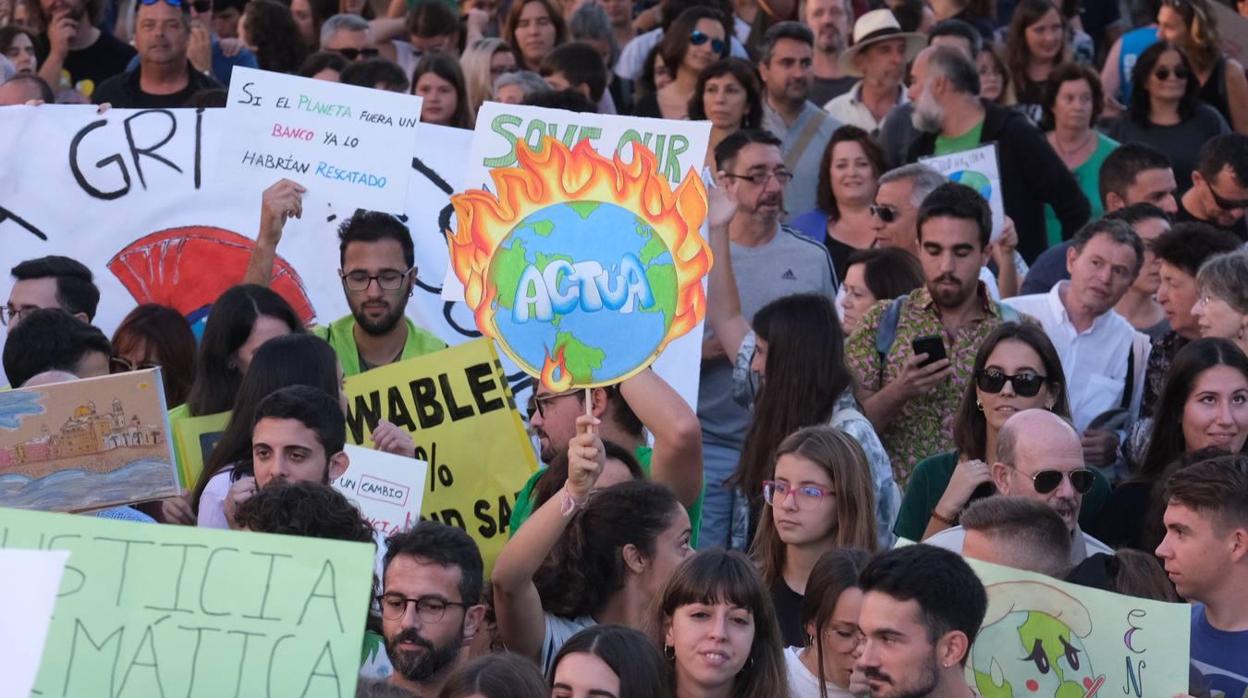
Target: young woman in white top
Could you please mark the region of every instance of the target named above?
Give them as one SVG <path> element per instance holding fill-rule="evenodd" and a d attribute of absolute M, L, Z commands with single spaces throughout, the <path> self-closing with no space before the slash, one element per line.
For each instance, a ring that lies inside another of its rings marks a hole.
<path fill-rule="evenodd" d="M 811 572 L 801 610 L 801 620 L 807 639 L 804 647 L 788 647 L 785 652 L 791 698 L 848 698 L 866 695 L 868 688 L 863 676 L 853 674 L 854 664 L 862 649 L 862 634 L 858 626 L 858 617 L 863 595 L 858 586 L 858 575 L 870 559 L 864 550 L 846 548 L 827 552 L 819 560 Z"/>

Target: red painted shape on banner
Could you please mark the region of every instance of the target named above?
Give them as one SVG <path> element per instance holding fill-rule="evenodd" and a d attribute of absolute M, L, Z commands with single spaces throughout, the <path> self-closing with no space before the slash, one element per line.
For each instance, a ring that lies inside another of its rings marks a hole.
<path fill-rule="evenodd" d="M 209 226 L 186 226 L 155 232 L 132 242 L 114 256 L 106 265 L 139 303 L 156 303 L 173 308 L 190 318 L 206 309 L 227 289 L 241 282 L 255 244 L 253 240 L 231 231 Z M 288 301 L 303 323 L 310 324 L 315 318 L 315 311 L 299 276 L 289 263 L 280 257 L 276 260 L 270 287 Z"/>

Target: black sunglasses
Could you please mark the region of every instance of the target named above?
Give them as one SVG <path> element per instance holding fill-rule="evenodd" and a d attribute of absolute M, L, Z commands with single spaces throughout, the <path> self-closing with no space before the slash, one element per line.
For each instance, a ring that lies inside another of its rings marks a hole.
<path fill-rule="evenodd" d="M 690 35 L 690 41 L 691 45 L 698 46 L 705 44 L 709 39 L 712 50 L 716 53 L 722 56 L 725 52 L 727 47 L 725 42 L 721 39 L 709 37 L 706 33 L 698 30 L 693 30 Z"/>
<path fill-rule="evenodd" d="M 1047 494 L 1056 490 L 1061 484 L 1063 478 L 1068 478 L 1073 489 L 1080 494 L 1085 494 L 1093 487 L 1095 479 L 1091 471 L 1086 468 L 1069 471 L 1049 470 L 1042 470 L 1030 475 L 1020 472 L 1024 477 L 1028 477 L 1032 480 L 1035 491 L 1040 494 Z M 1013 466 L 1008 466 L 1016 470 Z"/>
<path fill-rule="evenodd" d="M 375 58 L 379 56 L 379 49 L 370 47 L 362 49 L 347 48 L 337 49 L 336 52 L 341 55 L 349 61 L 354 61 L 361 57 L 366 59 L 371 58 Z"/>
<path fill-rule="evenodd" d="M 1033 373 L 1007 374 L 997 369 L 989 369 L 978 370 L 975 375 L 976 384 L 979 389 L 987 393 L 996 394 L 1002 390 L 1006 381 L 1010 382 L 1015 392 L 1022 397 L 1032 397 L 1038 394 L 1045 383 L 1047 377 Z"/>
<path fill-rule="evenodd" d="M 1155 69 L 1153 76 L 1160 80 L 1168 80 L 1173 72 L 1174 78 L 1181 80 L 1187 80 L 1191 74 L 1186 68 L 1180 66 L 1173 69 L 1166 67 L 1162 67 Z"/>
<path fill-rule="evenodd" d="M 1211 184 L 1207 183 L 1206 185 L 1217 206 L 1224 211 L 1233 211 L 1241 209 L 1248 209 L 1248 200 L 1232 200 L 1224 198 L 1216 192 Z"/>
<path fill-rule="evenodd" d="M 869 213 L 878 218 L 885 224 L 890 224 L 897 220 L 899 213 L 895 208 L 886 205 L 872 204 L 869 208 Z"/>

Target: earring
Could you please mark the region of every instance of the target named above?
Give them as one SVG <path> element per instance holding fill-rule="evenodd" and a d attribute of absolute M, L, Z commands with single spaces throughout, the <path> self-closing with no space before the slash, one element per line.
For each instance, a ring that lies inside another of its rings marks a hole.
<path fill-rule="evenodd" d="M 983 406 L 981 401 L 977 398 L 975 403 L 978 410 L 982 412 L 983 410 Z"/>
<path fill-rule="evenodd" d="M 663 651 L 664 655 L 669 661 L 674 662 L 675 658 L 674 646 L 665 644 Z"/>

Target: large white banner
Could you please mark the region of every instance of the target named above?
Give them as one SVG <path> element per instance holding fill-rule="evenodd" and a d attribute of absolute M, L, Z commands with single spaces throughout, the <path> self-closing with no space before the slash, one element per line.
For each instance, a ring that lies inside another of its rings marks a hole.
<path fill-rule="evenodd" d="M 234 133 L 224 110 L 111 110 L 99 115 L 92 106 L 0 107 L 0 302 L 7 300 L 12 282 L 8 270 L 22 260 L 52 254 L 71 256 L 90 267 L 103 294 L 95 323 L 109 335 L 136 304 L 151 301 L 176 308 L 197 324 L 202 322 L 213 299 L 243 277 L 258 225 L 261 190 L 222 180 L 216 168 L 221 139 Z M 421 124 L 404 211 L 395 213 L 410 227 L 416 246 L 417 286 L 407 309 L 412 320 L 453 344 L 478 337 L 472 313 L 464 303 L 442 300 L 442 285 L 449 262 L 443 230 L 451 225 L 450 195 L 462 187 L 472 135 L 470 131 Z M 302 219 L 289 221 L 283 236 L 273 287 L 288 299 L 305 320 L 325 323 L 349 313 L 340 282 L 336 227 L 355 210 L 320 198 L 314 189 L 305 198 Z M 701 328 L 671 345 L 654 367 L 692 404 L 696 404 Z M 521 394 L 531 382 L 513 366 L 507 367 L 515 390 Z"/>

